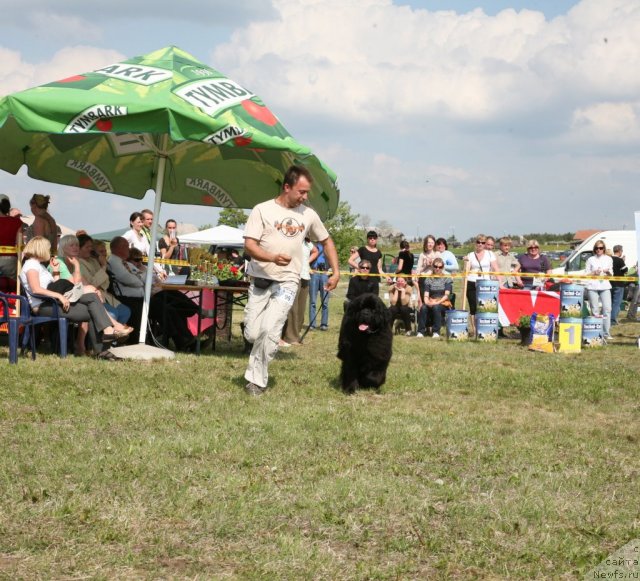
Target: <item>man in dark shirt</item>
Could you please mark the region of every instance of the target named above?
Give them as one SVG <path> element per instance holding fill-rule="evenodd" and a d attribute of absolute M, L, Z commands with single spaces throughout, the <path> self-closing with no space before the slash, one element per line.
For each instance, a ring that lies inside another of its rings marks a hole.
<path fill-rule="evenodd" d="M 617 318 L 620 311 L 626 283 L 623 281 L 611 281 L 612 288 L 611 292 L 612 296 L 611 325 L 619 324 Z M 623 248 L 621 245 L 614 245 L 612 258 L 613 264 L 613 277 L 626 276 L 628 269 L 622 256 Z"/>

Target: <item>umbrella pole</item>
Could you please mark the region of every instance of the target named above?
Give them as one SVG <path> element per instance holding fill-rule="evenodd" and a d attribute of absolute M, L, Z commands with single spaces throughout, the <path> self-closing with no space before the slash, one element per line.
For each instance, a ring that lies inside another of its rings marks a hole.
<path fill-rule="evenodd" d="M 150 252 L 148 259 L 147 269 L 145 283 L 145 291 L 141 323 L 139 343 L 144 344 L 146 340 L 146 336 L 149 311 L 149 307 L 153 282 L 153 277 L 157 236 L 157 228 L 161 206 L 164 183 L 166 160 L 164 153 L 166 149 L 167 136 L 163 135 L 161 139 L 160 152 L 157 168 L 157 177 L 155 190 L 154 213 L 151 231 Z"/>

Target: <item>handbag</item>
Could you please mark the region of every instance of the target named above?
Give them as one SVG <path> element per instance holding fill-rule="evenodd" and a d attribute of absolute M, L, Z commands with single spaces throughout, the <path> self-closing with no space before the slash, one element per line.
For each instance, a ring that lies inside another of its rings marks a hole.
<path fill-rule="evenodd" d="M 61 294 L 71 302 L 69 303 L 75 303 L 81 298 L 84 293 L 83 284 L 80 282 L 75 284 L 66 279 L 61 279 L 52 282 L 48 285 L 47 289 Z"/>

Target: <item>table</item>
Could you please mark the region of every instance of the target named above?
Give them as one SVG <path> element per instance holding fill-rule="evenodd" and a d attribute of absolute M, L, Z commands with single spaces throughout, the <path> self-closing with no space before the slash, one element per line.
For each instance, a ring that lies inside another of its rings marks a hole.
<path fill-rule="evenodd" d="M 192 332 L 195 330 L 196 342 L 196 355 L 200 355 L 201 350 L 200 339 L 201 332 L 212 325 L 216 325 L 216 329 L 224 327 L 219 327 L 217 320 L 219 306 L 226 305 L 231 306 L 228 310 L 229 316 L 228 322 L 229 326 L 229 339 L 230 339 L 232 319 L 232 309 L 233 305 L 245 306 L 248 298 L 248 287 L 244 286 L 200 285 L 186 285 L 170 284 L 165 283 L 160 286 L 162 290 L 175 290 L 187 293 L 197 293 L 198 314 L 189 319 L 189 325 Z M 203 308 L 211 308 L 213 312 L 212 322 L 203 329 L 201 312 Z M 212 350 L 215 351 L 216 347 L 216 333 L 214 329 L 212 340 Z M 206 299 L 205 290 L 211 293 L 211 306 L 206 305 L 210 303 Z"/>
<path fill-rule="evenodd" d="M 511 325 L 516 325 L 520 316 L 525 315 L 530 315 L 534 313 L 553 314 L 557 320 L 560 310 L 560 295 L 556 292 L 537 290 L 501 289 L 499 291 L 499 318 L 500 324 L 504 327 Z"/>

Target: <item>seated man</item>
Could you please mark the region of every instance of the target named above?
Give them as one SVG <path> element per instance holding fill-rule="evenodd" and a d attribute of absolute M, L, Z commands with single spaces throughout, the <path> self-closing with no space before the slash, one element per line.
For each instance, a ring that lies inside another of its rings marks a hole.
<path fill-rule="evenodd" d="M 345 312 L 350 301 L 363 294 L 368 293 L 372 293 L 377 294 L 378 290 L 378 284 L 377 277 L 365 276 L 370 273 L 371 268 L 371 264 L 369 260 L 365 259 L 358 262 L 357 271 L 363 276 L 352 276 L 350 280 L 344 304 L 344 310 Z"/>
<path fill-rule="evenodd" d="M 146 269 L 142 264 L 142 256 L 134 256 L 134 262 L 130 261 L 130 251 L 128 241 L 122 237 L 116 237 L 110 242 L 111 254 L 108 260 L 108 269 L 114 280 L 114 291 L 120 301 L 129 306 L 132 312 L 130 323 L 139 332 L 140 328 L 146 273 Z M 160 324 L 167 336 L 171 338 L 178 350 L 191 350 L 196 340 L 188 329 L 186 319 L 199 311 L 197 305 L 183 294 L 178 291 L 162 291 L 156 285 L 157 279 L 152 289 L 149 307 L 149 315 L 151 319 Z"/>
<path fill-rule="evenodd" d="M 450 297 L 453 286 L 453 280 L 449 277 L 442 276 L 438 277 L 430 278 L 425 279 L 424 288 L 423 303 L 420 309 L 418 319 L 418 330 L 417 337 L 424 337 L 427 333 L 427 327 L 432 326 L 432 338 L 439 338 L 443 319 L 443 313 L 452 307 Z M 443 275 L 444 263 L 441 258 L 437 257 L 432 262 L 433 275 Z"/>
<path fill-rule="evenodd" d="M 390 311 L 392 315 L 392 321 L 399 319 L 403 322 L 406 336 L 410 336 L 412 327 L 411 318 L 411 309 L 410 305 L 412 293 L 412 287 L 407 285 L 405 278 L 399 276 L 389 289 L 390 305 Z"/>

